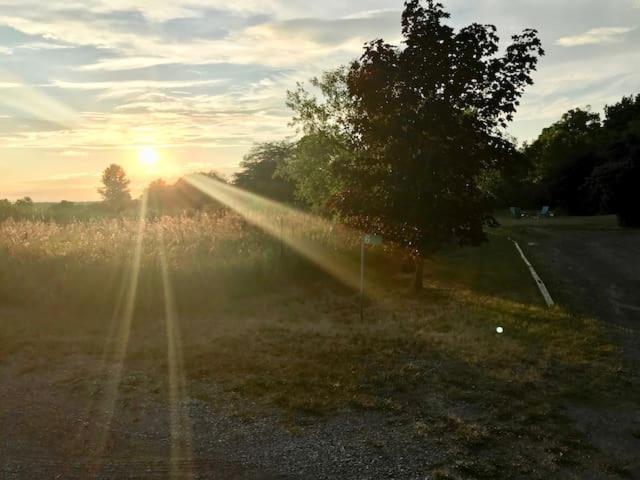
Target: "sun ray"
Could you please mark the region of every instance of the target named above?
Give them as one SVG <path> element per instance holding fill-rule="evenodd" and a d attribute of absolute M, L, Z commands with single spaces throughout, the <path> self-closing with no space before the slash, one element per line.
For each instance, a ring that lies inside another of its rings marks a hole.
<path fill-rule="evenodd" d="M 114 350 L 109 362 L 113 364 L 112 370 L 107 364 L 105 368 L 108 378 L 103 397 L 103 403 L 100 409 L 100 415 L 104 416 L 97 425 L 96 441 L 93 452 L 94 458 L 93 467 L 97 472 L 101 466 L 108 436 L 109 435 L 118 396 L 118 392 L 121 381 L 137 296 L 142 251 L 146 227 L 147 203 L 148 199 L 146 193 L 141 196 L 138 226 L 129 277 L 129 281 L 120 324 L 116 330 Z"/>
<path fill-rule="evenodd" d="M 15 110 L 51 124 L 69 128 L 77 124 L 79 120 L 79 114 L 73 110 L 52 97 L 33 87 L 5 71 L 0 71 L 0 84 L 4 84 L 6 88 L 0 88 L 0 106 Z"/>
<path fill-rule="evenodd" d="M 272 236 L 279 239 L 285 244 L 346 285 L 357 290 L 360 285 L 360 266 L 356 258 L 348 255 L 341 248 L 329 249 L 326 242 L 319 239 L 315 232 L 332 232 L 336 226 L 328 220 L 306 213 L 227 184 L 201 174 L 194 174 L 186 177 L 186 181 L 207 195 L 232 209 L 242 216 L 250 223 L 260 228 Z M 367 296 L 382 296 L 384 290 L 371 283 Z M 359 232 L 352 231 L 354 238 L 360 236 Z"/>
<path fill-rule="evenodd" d="M 187 390 L 184 369 L 184 360 L 176 305 L 170 275 L 163 230 L 161 225 L 158 230 L 159 240 L 159 251 L 165 307 L 167 346 L 168 374 L 170 411 L 171 449 L 170 468 L 171 478 L 193 478 L 192 466 L 193 462 L 191 431 L 191 423 L 185 403 L 187 399 Z"/>

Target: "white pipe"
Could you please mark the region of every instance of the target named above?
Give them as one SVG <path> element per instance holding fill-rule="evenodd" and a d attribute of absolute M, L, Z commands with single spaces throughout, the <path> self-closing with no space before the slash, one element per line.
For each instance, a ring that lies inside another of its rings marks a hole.
<path fill-rule="evenodd" d="M 532 265 L 526 257 L 518 242 L 512 240 L 515 246 L 523 260 L 525 264 L 528 268 L 546 303 L 549 308 L 555 305 L 555 304 L 546 287 L 544 283 L 537 273 Z"/>

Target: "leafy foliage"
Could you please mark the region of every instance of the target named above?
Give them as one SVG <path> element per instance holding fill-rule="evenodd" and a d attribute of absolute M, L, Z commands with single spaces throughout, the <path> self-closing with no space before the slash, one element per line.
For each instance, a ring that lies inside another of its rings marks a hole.
<path fill-rule="evenodd" d="M 290 156 L 278 168 L 277 175 L 290 180 L 295 187 L 294 193 L 297 201 L 306 206 L 310 207 L 317 212 L 321 212 L 325 210 L 327 200 L 340 189 L 339 180 L 335 177 L 332 167 L 335 159 L 350 153 L 344 144 L 343 139 L 328 135 L 325 131 L 306 135 L 297 142 Z"/>

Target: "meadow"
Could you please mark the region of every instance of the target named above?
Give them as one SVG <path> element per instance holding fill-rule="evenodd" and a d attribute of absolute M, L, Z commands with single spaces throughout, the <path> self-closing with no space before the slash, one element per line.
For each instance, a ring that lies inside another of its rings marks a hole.
<path fill-rule="evenodd" d="M 375 417 L 363 435 L 370 455 L 385 457 L 389 475 L 398 474 L 396 457 L 406 448 L 417 453 L 403 462 L 412 474 L 444 478 L 584 478 L 586 472 L 602 471 L 603 478 L 625 476 L 628 459 L 618 458 L 594 445 L 584 428 L 568 412 L 576 406 L 604 404 L 613 409 L 622 398 L 637 400 L 638 394 L 628 382 L 622 360 L 596 321 L 559 308 L 547 309 L 502 228 L 492 233 L 489 243 L 476 249 L 450 249 L 426 261 L 426 290 L 410 294 L 411 276 L 404 253 L 390 245 L 368 249 L 368 292 L 364 320 L 360 320 L 358 294 L 277 239 L 252 226 L 232 212 L 172 217 L 105 219 L 59 223 L 29 220 L 0 222 L 0 309 L 4 322 L 0 337 L 0 370 L 33 383 L 47 379 L 47 388 L 66 399 L 66 405 L 82 405 L 96 432 L 125 418 L 129 434 L 154 415 L 149 404 L 168 405 L 169 413 L 181 409 L 194 442 L 201 445 L 208 432 L 198 432 L 199 419 L 190 406 L 196 401 L 244 426 L 267 418 L 294 440 L 303 438 L 308 430 L 337 418 Z M 357 264 L 360 241 L 358 233 L 320 222 L 291 232 L 351 268 Z M 149 448 L 149 441 L 113 430 L 106 445 L 86 447 L 89 452 L 126 446 L 131 452 Z M 50 435 L 75 434 L 71 425 L 51 427 Z M 100 418 L 106 410 L 117 412 L 108 420 Z M 194 445 L 191 456 L 206 455 Z M 111 409 L 96 407 L 111 400 Z"/>

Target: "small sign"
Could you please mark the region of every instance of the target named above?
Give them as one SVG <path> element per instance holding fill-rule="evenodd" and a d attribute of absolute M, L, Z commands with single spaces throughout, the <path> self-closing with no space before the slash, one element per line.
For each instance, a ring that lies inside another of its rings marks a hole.
<path fill-rule="evenodd" d="M 378 235 L 370 234 L 365 234 L 363 238 L 364 244 L 369 245 L 375 246 L 382 245 L 383 241 L 383 240 L 382 236 Z"/>

